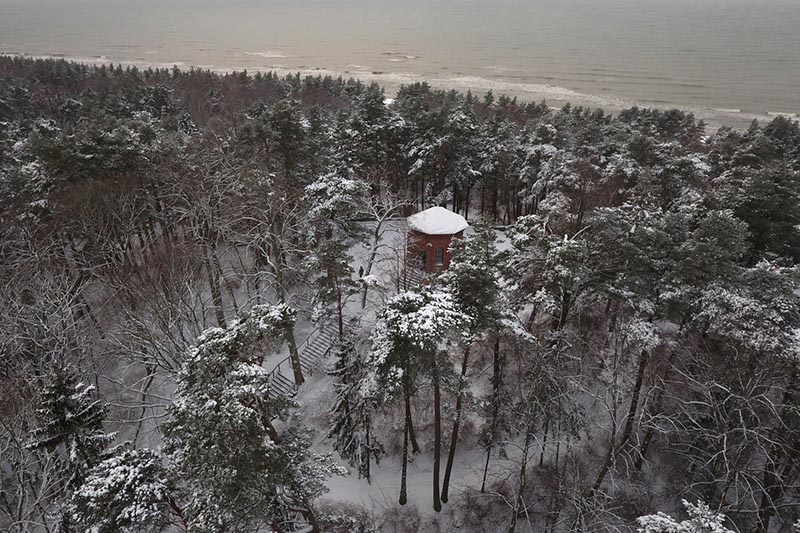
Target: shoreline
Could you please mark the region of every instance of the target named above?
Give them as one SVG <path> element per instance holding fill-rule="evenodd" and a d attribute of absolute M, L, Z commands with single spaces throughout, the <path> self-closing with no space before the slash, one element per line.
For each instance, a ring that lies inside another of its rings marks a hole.
<path fill-rule="evenodd" d="M 280 65 L 272 65 L 240 67 L 219 67 L 214 65 L 196 64 L 180 61 L 176 62 L 114 59 L 103 55 L 86 57 L 61 54 L 35 54 L 0 51 L 1 56 L 35 59 L 63 60 L 92 66 L 109 65 L 135 66 L 140 69 L 177 67 L 184 70 L 199 69 L 221 74 L 246 71 L 250 73 L 263 72 L 274 72 L 281 76 L 298 73 L 302 76 L 330 75 L 334 77 L 353 78 L 367 83 L 376 82 L 384 88 L 387 98 L 394 98 L 401 86 L 419 82 L 426 82 L 432 87 L 444 90 L 471 91 L 480 97 L 491 89 L 496 96 L 505 95 L 523 102 L 539 102 L 544 100 L 550 107 L 559 108 L 566 104 L 601 109 L 608 113 L 615 114 L 630 107 L 651 108 L 663 110 L 676 109 L 693 114 L 697 120 L 704 120 L 708 133 L 712 134 L 724 126 L 739 130 L 746 130 L 754 119 L 763 124 L 779 116 L 794 120 L 800 120 L 800 114 L 768 111 L 761 113 L 732 109 L 639 100 L 618 96 L 607 96 L 588 94 L 556 85 L 504 80 L 500 77 L 494 79 L 463 74 L 430 76 L 407 72 L 372 71 L 354 64 L 352 69 L 341 70 L 322 67 L 291 67 Z"/>

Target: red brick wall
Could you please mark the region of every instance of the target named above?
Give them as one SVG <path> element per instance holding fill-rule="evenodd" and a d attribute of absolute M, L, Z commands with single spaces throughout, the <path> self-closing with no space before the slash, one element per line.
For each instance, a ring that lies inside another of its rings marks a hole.
<path fill-rule="evenodd" d="M 449 266 L 451 255 L 448 249 L 453 238 L 461 238 L 463 235 L 463 231 L 453 235 L 430 235 L 419 232 L 415 230 L 410 230 L 408 234 L 408 248 L 409 260 L 414 260 L 424 251 L 426 255 L 424 268 L 425 272 L 432 273 L 445 269 Z M 436 265 L 436 249 L 441 246 L 444 251 L 443 264 L 439 266 Z"/>

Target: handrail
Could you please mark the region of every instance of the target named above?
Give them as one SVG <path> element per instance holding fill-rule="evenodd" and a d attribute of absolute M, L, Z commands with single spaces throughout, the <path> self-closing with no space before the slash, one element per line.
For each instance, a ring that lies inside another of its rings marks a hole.
<path fill-rule="evenodd" d="M 301 343 L 297 345 L 298 352 L 303 345 L 307 344 L 312 336 L 319 331 L 323 329 L 321 326 L 317 326 Z M 282 360 L 270 371 L 270 376 L 285 362 L 291 359 L 291 354 Z"/>
<path fill-rule="evenodd" d="M 310 339 L 315 336 L 318 332 L 322 332 L 324 329 L 324 324 L 318 326 L 308 334 L 304 340 L 296 346 L 299 355 L 302 347 L 309 344 Z M 271 383 L 275 377 L 275 375 L 280 373 L 281 366 L 285 363 L 291 360 L 291 353 L 287 357 L 278 362 L 276 366 L 268 373 L 268 383 Z M 296 383 L 292 383 L 294 392 L 296 392 L 298 387 Z"/>
<path fill-rule="evenodd" d="M 290 356 L 280 361 L 269 373 L 268 376 L 268 384 L 271 385 L 276 375 L 280 373 L 281 365 L 290 360 Z M 293 389 L 296 393 L 297 387 L 296 383 L 292 382 Z"/>

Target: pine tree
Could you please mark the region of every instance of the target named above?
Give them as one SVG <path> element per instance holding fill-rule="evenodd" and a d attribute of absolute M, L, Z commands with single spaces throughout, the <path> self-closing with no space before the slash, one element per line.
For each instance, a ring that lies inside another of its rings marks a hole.
<path fill-rule="evenodd" d="M 328 456 L 311 454 L 308 450 L 309 442 L 305 431 L 293 426 L 282 436 L 272 426 L 273 417 L 282 416 L 286 402 L 269 396 L 269 373 L 256 363 L 259 345 L 262 341 L 273 342 L 285 333 L 281 318 L 286 314 L 269 306 L 258 306 L 226 329 L 212 329 L 205 332 L 191 351 L 179 376 L 174 404 L 169 409 L 170 418 L 163 428 L 168 456 L 182 485 L 182 490 L 190 495 L 183 509 L 189 529 L 216 531 L 263 527 L 288 519 L 295 513 L 300 513 L 305 521 L 313 525 L 315 520 L 311 506 L 313 498 L 324 491 L 323 479 L 341 471 Z"/>
<path fill-rule="evenodd" d="M 369 388 L 364 386 L 367 375 L 367 367 L 352 336 L 347 335 L 339 341 L 334 350 L 336 358 L 335 366 L 328 372 L 335 380 L 336 399 L 331 411 L 332 420 L 327 436 L 334 441 L 334 447 L 344 459 L 357 469 L 359 476 L 371 481 L 371 461 L 378 463 L 384 449 L 372 434 L 372 418 L 377 406 Z"/>
<path fill-rule="evenodd" d="M 95 398 L 95 387 L 78 382 L 72 370 L 66 369 L 57 369 L 47 379 L 40 395 L 40 406 L 36 413 L 39 426 L 33 430 L 30 448 L 43 448 L 59 451 L 67 473 L 67 487 L 74 487 L 81 483 L 87 471 L 101 459 L 106 448 L 116 435 L 102 432 L 107 409 L 106 404 Z"/>
<path fill-rule="evenodd" d="M 84 482 L 73 496 L 69 514 L 75 525 L 100 533 L 152 531 L 161 531 L 174 523 L 186 529 L 182 511 L 174 498 L 175 482 L 157 454 L 149 450 L 130 450 L 105 459 L 92 469 Z"/>
<path fill-rule="evenodd" d="M 440 276 L 440 281 L 452 295 L 458 306 L 469 318 L 465 337 L 462 341 L 464 349 L 461 365 L 460 376 L 454 378 L 455 385 L 453 393 L 456 397 L 455 410 L 451 438 L 442 486 L 441 496 L 443 503 L 448 501 L 449 486 L 458 440 L 458 436 L 463 406 L 468 385 L 466 377 L 472 345 L 489 331 L 497 335 L 502 328 L 501 323 L 503 319 L 510 321 L 514 318 L 500 310 L 499 266 L 495 244 L 496 237 L 492 228 L 482 227 L 476 235 L 456 242 L 452 245 L 453 256 L 448 270 Z"/>
<path fill-rule="evenodd" d="M 705 503 L 692 504 L 684 500 L 683 503 L 690 518 L 680 522 L 663 513 L 639 517 L 637 521 L 640 527 L 637 531 L 641 533 L 735 533 L 723 525 L 727 519 L 724 515 L 713 512 Z"/>
<path fill-rule="evenodd" d="M 309 272 L 318 272 L 314 285 L 314 319 L 332 314 L 336 318 L 339 335 L 344 335 L 345 324 L 344 307 L 350 297 L 358 293 L 360 287 L 353 278 L 352 258 L 347 252 L 348 246 L 340 240 L 332 239 L 324 239 L 317 246 L 315 251 L 310 254 L 305 263 Z"/>
<path fill-rule="evenodd" d="M 358 289 L 353 277 L 352 259 L 346 251 L 356 239 L 361 239 L 361 228 L 353 221 L 362 204 L 367 185 L 363 182 L 354 178 L 351 170 L 343 169 L 326 174 L 305 188 L 305 200 L 309 206 L 308 221 L 313 231 L 313 242 L 315 249 L 306 262 L 310 271 L 322 273 L 324 277 L 318 278 L 315 299 L 321 307 L 334 306 L 340 336 L 344 335 L 344 306 L 348 297 L 356 293 Z"/>
<path fill-rule="evenodd" d="M 440 344 L 447 338 L 461 333 L 469 319 L 458 307 L 452 296 L 448 292 L 429 288 L 402 293 L 390 299 L 379 315 L 377 323 L 373 331 L 372 348 L 368 361 L 372 375 L 370 379 L 374 387 L 380 387 L 386 396 L 391 396 L 396 390 L 401 389 L 405 406 L 404 437 L 400 494 L 399 502 L 402 506 L 407 500 L 407 474 L 408 446 L 413 430 L 410 400 L 418 378 L 427 371 L 433 380 L 435 401 L 435 441 L 434 446 L 435 458 L 433 486 L 433 504 L 436 511 L 441 509 L 438 462 L 439 458 L 441 415 L 439 397 L 442 370 L 440 366 L 441 353 Z"/>

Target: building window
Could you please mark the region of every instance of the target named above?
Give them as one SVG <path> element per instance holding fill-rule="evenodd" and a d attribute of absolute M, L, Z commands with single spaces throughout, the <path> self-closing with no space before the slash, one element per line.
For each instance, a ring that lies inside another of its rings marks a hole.
<path fill-rule="evenodd" d="M 438 266 L 442 266 L 444 263 L 444 247 L 437 247 L 435 253 L 435 265 Z"/>

